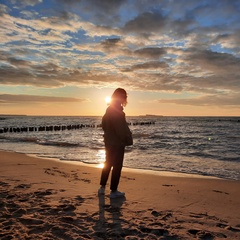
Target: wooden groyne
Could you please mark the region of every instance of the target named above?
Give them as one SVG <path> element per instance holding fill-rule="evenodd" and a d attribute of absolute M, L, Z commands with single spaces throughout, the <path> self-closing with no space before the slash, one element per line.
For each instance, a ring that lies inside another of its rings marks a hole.
<path fill-rule="evenodd" d="M 0 128 L 0 133 L 11 133 L 30 132 L 34 132 L 53 131 L 57 131 L 72 130 L 76 130 L 84 128 L 100 128 L 103 126 L 100 124 L 74 124 L 72 125 L 63 125 L 45 126 L 38 126 L 34 127 L 30 126 L 26 127 L 4 127 Z M 135 126 L 138 125 L 142 125 L 140 126 L 147 125 L 151 125 L 156 123 L 154 122 L 151 121 L 147 122 L 137 122 L 129 123 L 127 124 Z"/>

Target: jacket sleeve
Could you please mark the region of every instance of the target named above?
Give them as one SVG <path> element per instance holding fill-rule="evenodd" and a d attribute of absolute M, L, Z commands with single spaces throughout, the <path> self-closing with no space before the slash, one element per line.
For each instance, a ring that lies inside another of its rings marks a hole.
<path fill-rule="evenodd" d="M 132 134 L 130 130 L 126 121 L 125 115 L 124 112 L 116 112 L 116 113 L 112 115 L 111 120 L 112 125 L 116 134 L 119 138 L 122 145 L 126 146 L 129 145 L 133 145 Z"/>

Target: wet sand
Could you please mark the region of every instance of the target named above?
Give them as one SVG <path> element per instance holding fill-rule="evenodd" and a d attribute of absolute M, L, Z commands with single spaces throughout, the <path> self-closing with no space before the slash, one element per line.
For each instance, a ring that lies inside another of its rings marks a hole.
<path fill-rule="evenodd" d="M 126 192 L 126 198 L 110 200 L 108 187 L 104 196 L 98 196 L 99 181 L 101 169 L 76 163 L 68 163 L 55 160 L 43 159 L 23 154 L 0 151 L 0 239 L 129 239 L 240 239 L 240 181 L 234 181 L 186 175 L 176 175 L 168 173 L 159 174 L 149 171 L 143 171 L 123 169 L 119 190 Z"/>

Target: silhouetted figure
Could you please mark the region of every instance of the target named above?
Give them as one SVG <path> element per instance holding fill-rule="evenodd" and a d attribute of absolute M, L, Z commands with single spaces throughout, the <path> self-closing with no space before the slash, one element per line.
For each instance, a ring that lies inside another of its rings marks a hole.
<path fill-rule="evenodd" d="M 112 95 L 110 105 L 107 109 L 105 114 L 102 119 L 102 126 L 104 133 L 104 139 L 106 154 L 106 160 L 102 171 L 100 183 L 101 186 L 98 192 L 100 194 L 105 194 L 105 187 L 111 170 L 112 168 L 112 173 L 110 187 L 111 190 L 110 197 L 111 198 L 125 197 L 125 193 L 118 191 L 118 186 L 121 174 L 123 163 L 125 147 L 133 144 L 132 134 L 130 130 L 126 121 L 125 114 L 123 111 L 123 106 L 126 106 L 127 102 L 127 94 L 125 90 L 121 88 L 117 88 Z"/>

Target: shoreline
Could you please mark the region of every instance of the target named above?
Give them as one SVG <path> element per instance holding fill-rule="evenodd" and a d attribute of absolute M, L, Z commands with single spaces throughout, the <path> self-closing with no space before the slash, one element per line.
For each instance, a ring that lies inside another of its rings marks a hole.
<path fill-rule="evenodd" d="M 110 190 L 108 183 L 105 196 L 98 196 L 99 180 L 101 172 L 99 168 L 56 160 L 40 158 L 19 153 L 0 151 L 0 225 L 1 231 L 0 238 L 29 239 L 122 239 L 224 239 L 239 239 L 240 233 L 240 202 L 240 181 L 218 179 L 170 176 L 163 176 L 151 174 L 144 174 L 138 171 L 128 171 L 124 169 L 120 181 L 119 190 L 125 191 L 127 198 L 110 200 L 109 197 Z"/>
<path fill-rule="evenodd" d="M 177 172 L 156 170 L 150 169 L 135 168 L 127 167 L 123 167 L 122 171 L 126 172 L 130 172 L 137 173 L 155 175 L 162 176 L 177 177 L 196 178 L 216 179 L 227 180 L 237 181 L 239 180 L 232 179 L 228 179 L 212 176 L 208 175 L 204 175 L 187 173 Z M 46 159 L 55 161 L 59 161 L 64 163 L 69 164 L 84 166 L 88 167 L 99 168 L 101 169 L 103 167 L 99 166 L 102 164 L 89 163 L 85 163 L 80 161 L 72 160 L 61 160 L 58 158 L 52 158 L 39 156 L 36 154 L 26 154 L 26 155 L 42 159 Z M 24 154 L 26 153 L 23 153 L 19 152 L 19 153 Z M 0 151 L 1 153 L 1 149 Z"/>
<path fill-rule="evenodd" d="M 122 170 L 122 171 L 127 172 L 133 172 L 152 175 L 165 176 L 174 177 L 193 178 L 213 179 L 227 180 L 232 181 L 240 181 L 240 180 L 236 179 L 227 178 L 214 176 L 208 175 L 203 175 L 195 173 L 187 173 L 179 172 L 167 171 L 148 169 L 138 168 L 126 167 L 124 166 Z M 87 163 L 79 161 L 73 160 L 62 160 L 58 158 L 54 157 L 48 157 L 40 156 L 37 154 L 31 154 L 20 152 L 13 151 L 9 150 L 1 150 L 0 148 L 0 152 L 6 152 L 24 154 L 31 157 L 35 157 L 41 159 L 47 159 L 51 161 L 58 161 L 63 163 L 84 166 L 89 167 L 98 168 L 102 169 L 101 164 L 91 163 Z"/>

